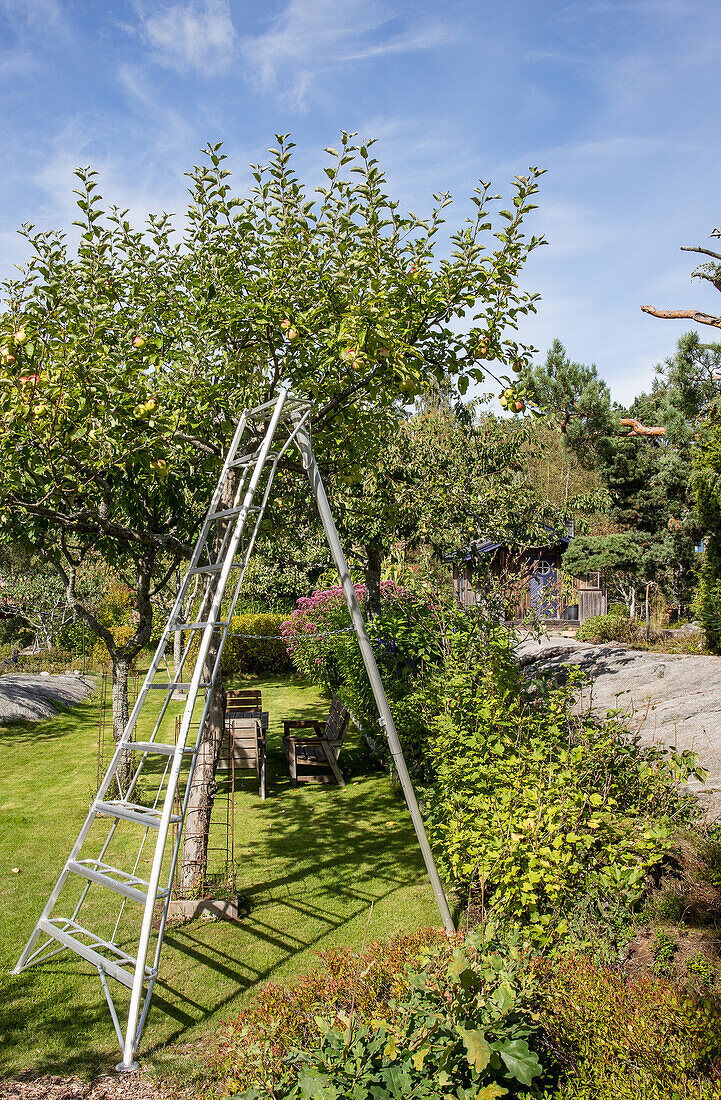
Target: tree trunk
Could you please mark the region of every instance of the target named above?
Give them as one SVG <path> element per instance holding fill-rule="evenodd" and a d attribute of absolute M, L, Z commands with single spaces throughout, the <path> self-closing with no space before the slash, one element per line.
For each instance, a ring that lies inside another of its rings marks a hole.
<path fill-rule="evenodd" d="M 116 743 L 120 740 L 127 724 L 129 715 L 128 694 L 128 678 L 130 662 L 127 657 L 114 654 L 112 660 L 113 683 L 112 688 L 112 704 L 113 736 Z M 119 766 L 117 774 L 122 790 L 126 789 L 130 780 L 132 752 L 128 751 L 124 753 Z"/>
<path fill-rule="evenodd" d="M 181 866 L 178 882 L 179 893 L 184 894 L 202 890 L 207 871 L 208 838 L 212 813 L 217 787 L 215 776 L 223 735 L 225 707 L 225 693 L 222 683 L 222 676 L 220 672 L 205 725 L 192 781 L 187 809 Z M 212 646 L 204 672 L 209 677 L 218 647 Z"/>
<path fill-rule="evenodd" d="M 372 619 L 381 612 L 381 576 L 382 552 L 380 547 L 373 545 L 366 547 L 365 579 L 366 583 L 366 610 L 369 618 Z"/>
<path fill-rule="evenodd" d="M 200 745 L 189 796 L 178 885 L 179 893 L 184 894 L 201 890 L 207 873 L 207 856 L 208 836 L 213 806 L 217 788 L 215 774 L 221 747 L 224 726 L 225 698 L 221 670 L 219 670 Z M 207 619 L 217 585 L 218 575 L 210 575 L 197 620 Z M 210 646 L 203 671 L 203 681 L 209 683 L 218 652 L 219 638 L 216 631 Z M 226 481 L 219 509 L 231 508 L 234 500 L 237 481 L 231 474 Z M 213 560 L 217 560 L 220 553 L 225 525 L 220 524 L 213 543 Z"/>
<path fill-rule="evenodd" d="M 173 645 L 173 658 L 174 678 L 177 680 L 181 660 L 183 651 L 183 632 L 178 630 L 174 632 Z"/>

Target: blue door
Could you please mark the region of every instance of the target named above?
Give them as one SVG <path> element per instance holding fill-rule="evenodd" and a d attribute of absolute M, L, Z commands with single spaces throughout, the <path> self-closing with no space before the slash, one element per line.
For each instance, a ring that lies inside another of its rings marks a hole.
<path fill-rule="evenodd" d="M 530 582 L 530 591 L 531 609 L 534 614 L 546 618 L 558 618 L 558 572 L 555 558 L 541 556 L 533 564 Z"/>

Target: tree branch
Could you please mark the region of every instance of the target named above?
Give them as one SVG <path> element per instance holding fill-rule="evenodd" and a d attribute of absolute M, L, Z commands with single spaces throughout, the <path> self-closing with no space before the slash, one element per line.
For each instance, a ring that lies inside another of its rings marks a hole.
<path fill-rule="evenodd" d="M 620 418 L 620 425 L 633 429 L 628 435 L 655 436 L 666 436 L 666 428 L 661 426 L 649 427 L 642 425 L 640 421 L 634 418 Z"/>
<path fill-rule="evenodd" d="M 721 262 L 721 254 L 700 246 L 681 246 L 681 251 L 687 251 L 706 255 Z"/>
<path fill-rule="evenodd" d="M 721 328 L 721 318 L 717 317 L 695 310 L 659 310 L 651 306 L 641 306 L 642 311 L 659 318 L 664 319 L 688 319 L 700 324 L 704 324 L 719 328 Z"/>
<path fill-rule="evenodd" d="M 223 457 L 220 448 L 210 445 L 198 439 L 183 432 L 177 431 L 173 435 L 181 441 L 188 443 L 201 450 L 216 457 Z"/>

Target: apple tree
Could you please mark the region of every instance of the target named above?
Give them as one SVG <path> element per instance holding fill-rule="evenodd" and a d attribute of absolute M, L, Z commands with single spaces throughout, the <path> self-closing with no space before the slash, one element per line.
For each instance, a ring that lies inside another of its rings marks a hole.
<path fill-rule="evenodd" d="M 30 255 L 19 276 L 4 283 L 0 319 L 0 410 L 6 427 L 0 442 L 1 537 L 40 554 L 62 580 L 70 606 L 107 645 L 113 664 L 114 729 L 119 734 L 127 719 L 127 675 L 130 662 L 150 638 L 154 600 L 175 575 L 189 548 L 238 416 L 244 406 L 273 398 L 282 382 L 314 402 L 313 438 L 321 469 L 328 470 L 340 450 L 359 469 L 366 456 L 366 441 L 399 419 L 404 403 L 439 379 L 457 394 L 484 380 L 489 359 L 508 365 L 525 363 L 531 350 L 513 337 L 519 317 L 535 309 L 536 296 L 518 287 L 524 261 L 542 241 L 523 232 L 538 186 L 538 169 L 513 181 L 508 209 L 498 209 L 489 184 L 481 183 L 470 198 L 475 212 L 452 233 L 442 233 L 451 195 L 437 194 L 427 217 L 401 213 L 371 148 L 344 132 L 339 150 L 329 149 L 324 186 L 309 192 L 293 169 L 293 143 L 281 134 L 266 166 L 253 166 L 254 185 L 247 195 L 234 195 L 220 145 L 206 147 L 204 162 L 190 173 L 190 202 L 178 230 L 167 213 L 151 217 L 143 228 L 132 227 L 126 212 L 103 202 L 94 171 L 79 169 L 77 244 L 62 232 L 23 227 Z M 77 574 L 91 552 L 99 554 L 134 592 L 136 622 L 133 634 L 119 645 L 78 591 Z M 200 788 L 210 790 L 208 775 L 199 776 Z"/>

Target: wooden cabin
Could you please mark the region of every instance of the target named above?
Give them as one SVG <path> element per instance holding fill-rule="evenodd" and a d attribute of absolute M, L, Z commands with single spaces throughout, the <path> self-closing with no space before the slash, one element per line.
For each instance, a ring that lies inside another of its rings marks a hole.
<path fill-rule="evenodd" d="M 601 572 L 572 577 L 562 570 L 561 558 L 574 535 L 561 535 L 549 528 L 547 544 L 541 546 L 524 548 L 482 539 L 472 542 L 461 555 L 452 559 L 454 592 L 462 607 L 470 607 L 484 602 L 488 598 L 487 583 L 481 579 L 486 567 L 497 581 L 499 589 L 515 592 L 514 606 L 508 608 L 508 615 L 519 622 L 531 612 L 548 624 L 574 628 L 590 617 L 607 613 L 606 579 Z"/>

